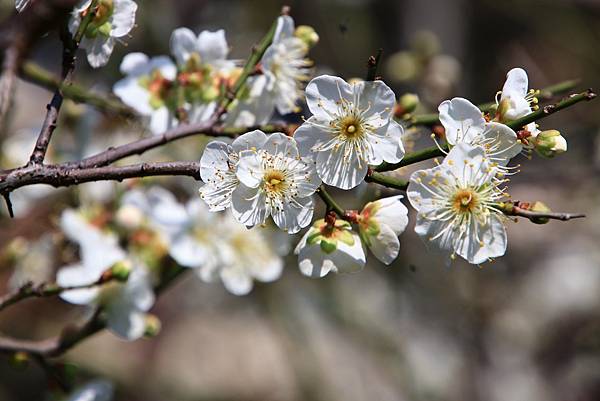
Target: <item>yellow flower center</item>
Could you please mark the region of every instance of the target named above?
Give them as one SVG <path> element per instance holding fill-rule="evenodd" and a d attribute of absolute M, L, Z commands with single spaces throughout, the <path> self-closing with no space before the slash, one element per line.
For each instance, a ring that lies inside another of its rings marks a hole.
<path fill-rule="evenodd" d="M 469 189 L 461 189 L 454 195 L 452 204 L 454 210 L 461 213 L 470 212 L 477 207 L 479 201 L 476 193 Z"/>
<path fill-rule="evenodd" d="M 283 191 L 287 186 L 284 174 L 278 170 L 270 170 L 265 174 L 264 179 L 264 184 L 266 188 L 269 192 L 274 192 L 278 193 Z"/>
<path fill-rule="evenodd" d="M 353 116 L 347 116 L 338 121 L 338 126 L 341 134 L 345 136 L 347 139 L 351 139 L 356 138 L 361 136 L 363 132 L 362 128 L 361 123 L 357 117 Z"/>

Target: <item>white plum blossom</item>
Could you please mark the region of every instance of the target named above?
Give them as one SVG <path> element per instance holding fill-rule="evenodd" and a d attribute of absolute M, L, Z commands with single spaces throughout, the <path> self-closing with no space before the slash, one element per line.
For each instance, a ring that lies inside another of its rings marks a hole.
<path fill-rule="evenodd" d="M 188 108 L 188 118 L 190 122 L 198 122 L 206 120 L 213 115 L 217 105 L 217 99 L 220 93 L 220 86 L 223 80 L 227 81 L 236 70 L 234 61 L 227 59 L 229 49 L 225 37 L 225 33 L 222 29 L 214 32 L 208 31 L 203 31 L 197 36 L 189 28 L 179 28 L 172 32 L 170 43 L 171 53 L 177 62 L 178 69 L 177 82 L 182 91 L 185 102 L 184 106 Z"/>
<path fill-rule="evenodd" d="M 283 261 L 274 248 L 268 233 L 269 228 L 258 226 L 251 229 L 247 229 L 238 223 L 230 213 L 226 213 L 221 220 L 219 233 L 220 237 L 215 240 L 225 242 L 219 247 L 222 266 L 219 270 L 219 276 L 226 289 L 235 295 L 245 295 L 253 289 L 253 281 L 270 282 L 277 280 L 281 275 L 283 268 Z"/>
<path fill-rule="evenodd" d="M 97 68 L 107 64 L 117 39 L 126 36 L 132 29 L 135 25 L 135 17 L 137 9 L 137 4 L 131 0 L 98 0 L 95 13 L 85 31 L 80 47 L 86 49 L 88 62 L 92 67 Z M 72 35 L 76 33 L 83 19 L 88 13 L 92 12 L 91 8 L 92 0 L 84 0 L 73 10 L 69 25 L 69 29 Z"/>
<path fill-rule="evenodd" d="M 153 306 L 155 298 L 149 275 L 145 267 L 130 260 L 127 255 L 119 246 L 117 237 L 110 233 L 103 232 L 98 228 L 87 222 L 83 215 L 73 210 L 66 210 L 61 217 L 61 227 L 68 238 L 79 245 L 80 249 L 81 262 L 66 266 L 60 269 L 57 274 L 57 283 L 64 287 L 90 285 L 97 282 L 105 272 L 119 263 L 132 269 L 126 283 L 114 281 L 99 286 L 62 292 L 60 296 L 67 302 L 79 305 L 96 305 L 101 306 L 106 314 L 106 322 L 109 329 L 120 337 L 129 340 L 134 340 L 142 337 L 146 329 L 146 312 Z"/>
<path fill-rule="evenodd" d="M 366 256 L 359 235 L 352 231 L 351 224 L 341 219 L 329 223 L 322 219 L 316 221 L 306 233 L 296 247 L 295 252 L 298 256 L 300 270 L 304 275 L 315 278 L 325 277 L 329 272 L 342 273 L 349 273 L 362 270 L 366 262 Z"/>
<path fill-rule="evenodd" d="M 239 184 L 239 181 L 236 174 L 239 156 L 242 151 L 261 149 L 267 140 L 267 135 L 261 131 L 255 130 L 244 134 L 234 140 L 230 145 L 221 141 L 211 141 L 206 147 L 200 160 L 200 171 L 201 179 L 206 184 L 199 189 L 200 197 L 208 204 L 210 211 L 221 211 L 231 206 L 232 194 Z"/>
<path fill-rule="evenodd" d="M 459 142 L 448 154 L 441 165 L 431 169 L 416 171 L 411 176 L 407 192 L 410 203 L 418 212 L 415 232 L 437 246 L 443 251 L 451 253 L 451 258 L 458 254 L 472 264 L 480 264 L 505 253 L 507 244 L 506 231 L 503 222 L 505 218 L 498 206 L 506 194 L 498 187 L 502 183 L 495 178 L 497 171 L 487 158 L 482 147 Z"/>
<path fill-rule="evenodd" d="M 279 228 L 292 234 L 309 225 L 313 214 L 313 195 L 321 183 L 312 161 L 305 160 L 300 157 L 295 140 L 281 133 L 274 133 L 269 136 L 261 148 L 246 150 L 240 152 L 238 165 L 236 173 L 240 183 L 232 194 L 232 213 L 239 222 L 249 227 L 264 223 L 268 217 L 272 216 L 274 222 Z"/>
<path fill-rule="evenodd" d="M 303 96 L 303 86 L 309 80 L 312 73 L 312 62 L 307 57 L 310 46 L 314 45 L 318 39 L 318 35 L 312 31 L 312 35 L 306 33 L 308 27 L 303 27 L 299 35 L 290 16 L 279 16 L 272 43 L 266 50 L 260 63 L 262 74 L 249 77 L 247 81 L 241 97 L 235 100 L 229 108 L 227 113 L 226 124 L 232 126 L 254 126 L 268 123 L 276 110 L 283 115 L 299 111 L 298 102 Z"/>
<path fill-rule="evenodd" d="M 486 122 L 481 111 L 467 99 L 461 98 L 452 98 L 441 103 L 438 108 L 440 120 L 445 129 L 446 141 L 452 146 L 462 143 L 483 147 L 491 161 L 501 166 L 506 166 L 510 159 L 519 154 L 523 148 L 521 144 L 517 139 L 516 133 L 509 127 L 497 122 Z"/>
<path fill-rule="evenodd" d="M 310 79 L 312 62 L 306 58 L 309 48 L 306 42 L 294 35 L 295 27 L 293 19 L 289 16 L 280 16 L 277 21 L 277 25 L 272 44 L 266 50 L 261 61 L 263 72 L 267 80 L 267 90 L 268 96 L 272 96 L 279 114 L 287 114 L 299 111 L 297 103 L 303 94 L 303 84 Z"/>
<path fill-rule="evenodd" d="M 500 98 L 496 100 L 498 105 L 498 116 L 501 121 L 505 121 L 514 120 L 525 116 L 538 109 L 538 101 L 537 96 L 540 90 L 528 89 L 528 77 L 526 71 L 521 68 L 513 68 L 507 74 L 507 78 L 503 86 L 502 91 L 499 92 Z M 540 132 L 535 121 L 526 126 L 527 131 L 535 138 Z"/>
<path fill-rule="evenodd" d="M 401 140 L 403 128 L 392 119 L 395 97 L 393 92 L 383 81 L 348 83 L 338 77 L 325 75 L 314 78 L 306 87 L 306 97 L 308 106 L 313 115 L 297 129 L 295 136 L 301 155 L 314 157 L 318 174 L 324 183 L 344 189 L 354 188 L 364 180 L 370 165 L 378 165 L 384 162 L 397 163 L 404 157 L 404 150 Z"/>
<path fill-rule="evenodd" d="M 169 254 L 179 265 L 193 269 L 204 282 L 213 282 L 220 278 L 227 290 L 236 295 L 244 295 L 251 291 L 254 279 L 265 282 L 276 280 L 281 274 L 283 262 L 267 239 L 265 228 L 259 227 L 248 230 L 237 222 L 230 213 L 222 214 L 211 213 L 206 205 L 199 199 L 192 199 L 185 206 L 178 203 L 164 204 L 165 208 L 159 223 L 167 228 L 169 234 Z"/>
<path fill-rule="evenodd" d="M 388 265 L 397 258 L 400 248 L 400 243 L 398 237 L 405 229 L 408 223 L 408 210 L 401 201 L 402 195 L 380 199 L 376 201 L 367 203 L 358 216 L 359 234 L 364 244 L 367 245 L 376 258 Z"/>
<path fill-rule="evenodd" d="M 171 59 L 166 56 L 159 56 L 151 58 L 142 53 L 131 53 L 125 56 L 119 69 L 126 77 L 116 83 L 113 88 L 114 93 L 126 104 L 150 119 L 149 125 L 151 132 L 158 134 L 163 132 L 177 124 L 175 113 L 177 100 L 173 88 L 177 73 L 177 68 Z"/>

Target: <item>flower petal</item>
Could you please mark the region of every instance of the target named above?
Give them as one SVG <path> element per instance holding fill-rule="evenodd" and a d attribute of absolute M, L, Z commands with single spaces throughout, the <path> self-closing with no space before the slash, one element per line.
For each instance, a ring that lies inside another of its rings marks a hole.
<path fill-rule="evenodd" d="M 226 289 L 233 294 L 239 296 L 248 294 L 253 289 L 253 281 L 249 274 L 249 272 L 237 265 L 233 266 L 228 266 L 220 270 L 220 277 Z"/>
<path fill-rule="evenodd" d="M 387 224 L 379 224 L 379 233 L 375 236 L 371 236 L 370 239 L 369 248 L 375 257 L 382 262 L 387 265 L 391 264 L 397 257 L 400 249 L 400 243 L 396 234 Z"/>
<path fill-rule="evenodd" d="M 374 151 L 375 159 L 369 160 L 369 164 L 374 165 L 379 165 L 384 161 L 390 163 L 397 163 L 401 161 L 405 153 L 401 138 L 403 134 L 403 129 L 401 125 L 391 119 L 385 131 L 385 135 L 376 135 L 378 134 L 369 135 L 368 139 Z"/>
<path fill-rule="evenodd" d="M 249 227 L 264 223 L 270 214 L 270 208 L 267 207 L 264 193 L 255 188 L 250 188 L 244 185 L 239 185 L 232 194 L 232 212 L 237 221 Z"/>
<path fill-rule="evenodd" d="M 229 51 L 229 50 L 225 36 L 225 31 L 222 29 L 214 32 L 208 31 L 202 31 L 198 37 L 197 46 L 202 62 L 209 63 L 213 63 L 216 61 L 225 60 Z"/>
<path fill-rule="evenodd" d="M 502 94 L 512 94 L 517 95 L 524 98 L 528 91 L 528 78 L 527 74 L 525 70 L 521 68 L 513 68 L 507 73 L 507 77 L 504 85 L 502 90 Z"/>
<path fill-rule="evenodd" d="M 292 158 L 298 158 L 299 154 L 296 142 L 293 138 L 285 135 L 285 134 L 276 132 L 269 135 L 267 140 L 263 146 L 263 150 L 272 155 L 281 154 L 287 157 Z"/>
<path fill-rule="evenodd" d="M 284 15 L 279 17 L 278 16 L 276 30 L 273 39 L 273 43 L 277 43 L 286 38 L 293 37 L 295 28 L 293 19 L 289 16 Z"/>
<path fill-rule="evenodd" d="M 131 0 L 115 0 L 113 14 L 111 18 L 111 22 L 112 28 L 110 34 L 113 37 L 123 37 L 129 33 L 135 25 L 135 19 L 137 8 L 137 4 Z"/>
<path fill-rule="evenodd" d="M 114 38 L 105 36 L 99 33 L 95 38 L 91 39 L 84 37 L 81 43 L 82 48 L 86 49 L 88 63 L 94 68 L 98 68 L 107 64 L 114 47 Z"/>
<path fill-rule="evenodd" d="M 353 89 L 351 85 L 339 77 L 327 75 L 321 75 L 311 80 L 306 88 L 306 101 L 309 109 L 314 116 L 321 120 L 328 121 L 332 120 L 334 115 L 340 111 L 340 101 L 342 98 L 352 102 L 354 96 Z"/>
<path fill-rule="evenodd" d="M 384 82 L 380 80 L 374 81 L 361 81 L 353 85 L 353 92 L 356 94 L 360 110 L 365 110 L 365 117 L 369 119 L 371 123 L 378 127 L 386 125 L 391 117 L 395 106 L 395 94 Z M 375 117 L 379 122 L 372 122 Z"/>
<path fill-rule="evenodd" d="M 377 201 L 378 207 L 376 211 L 373 215 L 373 218 L 377 219 L 378 223 L 382 225 L 387 225 L 395 234 L 397 236 L 404 232 L 408 223 L 408 210 L 401 200 L 404 197 L 401 195 L 384 198 Z"/>
<path fill-rule="evenodd" d="M 502 166 L 507 165 L 510 159 L 520 154 L 523 148 L 522 144 L 517 139 L 516 133 L 509 127 L 503 124 L 495 122 L 491 122 L 487 124 L 482 136 L 490 142 L 487 153 L 491 160 Z"/>
<path fill-rule="evenodd" d="M 267 135 L 263 132 L 259 130 L 255 130 L 246 133 L 235 139 L 232 143 L 232 148 L 234 152 L 239 153 L 246 150 L 256 150 L 261 149 L 267 140 Z"/>
<path fill-rule="evenodd" d="M 480 110 L 468 100 L 463 98 L 454 98 L 451 100 L 447 100 L 441 103 L 438 108 L 440 120 L 446 131 L 446 139 L 452 146 L 463 142 L 468 143 L 472 143 L 474 139 L 482 132 L 485 126 L 485 120 Z"/>
<path fill-rule="evenodd" d="M 100 276 L 91 270 L 86 268 L 80 264 L 62 267 L 58 272 L 56 280 L 57 284 L 63 287 L 79 286 L 91 284 L 97 281 Z M 90 288 L 66 291 L 64 291 L 59 295 L 62 299 L 70 303 L 78 305 L 88 305 L 95 301 L 99 292 L 99 287 L 92 287 Z"/>
<path fill-rule="evenodd" d="M 240 152 L 238 166 L 236 172 L 237 177 L 241 183 L 251 188 L 257 188 L 262 181 L 264 175 L 261 158 L 258 152 L 251 150 Z"/>
<path fill-rule="evenodd" d="M 507 244 L 507 237 L 506 230 L 504 225 L 497 216 L 491 216 L 487 225 L 482 227 L 474 220 L 469 228 L 472 231 L 477 231 L 477 235 L 473 232 L 467 234 L 467 238 L 456 247 L 456 253 L 466 259 L 469 263 L 476 264 L 480 264 L 485 262 L 492 258 L 502 256 L 506 252 Z M 478 238 L 483 242 L 479 243 L 474 238 Z"/>
<path fill-rule="evenodd" d="M 182 65 L 186 63 L 192 53 L 197 52 L 197 38 L 193 31 L 187 28 L 183 27 L 174 30 L 171 35 L 170 40 L 170 49 L 171 53 L 175 58 L 178 64 Z"/>
<path fill-rule="evenodd" d="M 283 209 L 276 209 L 272 211 L 272 216 L 275 223 L 282 230 L 286 231 L 290 234 L 294 234 L 300 231 L 300 229 L 308 226 L 311 222 L 314 209 L 312 197 L 306 197 L 304 198 L 296 198 L 295 200 L 298 204 L 291 203 L 284 205 Z"/>
<path fill-rule="evenodd" d="M 323 151 L 318 153 L 316 157 L 316 168 L 319 176 L 324 183 L 343 189 L 350 189 L 359 185 L 364 179 L 368 170 L 368 163 L 364 160 L 360 160 L 356 152 L 352 151 L 349 158 L 345 158 L 345 150 L 343 146 L 333 148 L 329 151 Z"/>

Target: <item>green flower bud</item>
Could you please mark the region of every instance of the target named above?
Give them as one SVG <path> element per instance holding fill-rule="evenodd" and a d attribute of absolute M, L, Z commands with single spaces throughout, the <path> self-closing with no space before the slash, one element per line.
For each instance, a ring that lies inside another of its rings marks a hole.
<path fill-rule="evenodd" d="M 540 133 L 535 137 L 534 142 L 535 149 L 537 153 L 544 157 L 551 158 L 559 154 L 563 153 L 567 151 L 567 143 L 564 137 L 562 137 L 559 131 L 555 130 L 548 130 Z"/>
<path fill-rule="evenodd" d="M 124 261 L 120 261 L 114 264 L 110 269 L 111 277 L 121 282 L 126 282 L 128 279 L 132 269 L 131 263 L 126 260 Z"/>
<path fill-rule="evenodd" d="M 547 213 L 551 212 L 551 209 L 542 202 L 538 201 L 535 201 L 529 210 L 540 213 Z M 533 223 L 538 224 L 545 224 L 549 222 L 549 218 L 545 217 L 535 217 L 530 219 Z"/>
<path fill-rule="evenodd" d="M 412 113 L 416 109 L 419 104 L 419 99 L 418 95 L 411 93 L 406 93 L 399 98 L 398 105 L 398 110 L 402 115 Z"/>
<path fill-rule="evenodd" d="M 162 325 L 158 317 L 152 314 L 147 314 L 145 318 L 145 323 L 146 323 L 144 335 L 145 337 L 150 338 L 157 336 L 160 333 Z"/>
<path fill-rule="evenodd" d="M 294 36 L 300 39 L 310 48 L 315 46 L 319 41 L 319 37 L 313 27 L 306 25 L 299 25 L 294 32 Z"/>
<path fill-rule="evenodd" d="M 393 81 L 402 82 L 414 80 L 421 72 L 421 66 L 418 60 L 412 52 L 402 51 L 394 54 L 389 57 L 386 63 L 386 77 Z"/>

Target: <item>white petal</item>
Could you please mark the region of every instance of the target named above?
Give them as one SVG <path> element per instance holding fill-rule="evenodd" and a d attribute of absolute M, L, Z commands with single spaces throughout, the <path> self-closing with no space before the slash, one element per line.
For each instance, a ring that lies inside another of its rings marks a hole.
<path fill-rule="evenodd" d="M 144 334 L 146 327 L 146 323 L 145 318 L 146 314 L 134 308 L 116 303 L 110 305 L 106 308 L 107 320 L 107 328 L 121 338 L 127 340 L 132 341 L 141 338 Z"/>
<path fill-rule="evenodd" d="M 113 91 L 125 104 L 134 109 L 139 113 L 147 116 L 151 115 L 154 111 L 150 104 L 150 95 L 147 90 L 139 85 L 138 78 L 137 76 L 129 76 L 115 83 L 113 87 Z"/>
<path fill-rule="evenodd" d="M 401 195 L 385 198 L 376 201 L 378 204 L 378 208 L 373 216 L 377 221 L 378 223 L 387 225 L 398 236 L 403 233 L 408 223 L 408 210 L 400 200 L 404 197 Z"/>
<path fill-rule="evenodd" d="M 211 141 L 205 148 L 200 161 L 200 173 L 202 181 L 206 183 L 213 183 L 215 184 L 221 181 L 222 174 L 230 170 L 229 159 L 229 154 L 231 150 L 229 145 L 220 141 Z"/>
<path fill-rule="evenodd" d="M 145 266 L 136 266 L 130 275 L 123 290 L 123 296 L 127 299 L 127 303 L 134 305 L 139 311 L 147 311 L 151 309 L 155 301 L 155 296 L 152 285 L 150 275 Z"/>
<path fill-rule="evenodd" d="M 504 255 L 507 247 L 507 234 L 503 223 L 495 216 L 491 216 L 490 222 L 487 226 L 481 227 L 475 220 L 470 228 L 469 237 L 459 245 L 462 245 L 456 249 L 456 253 L 466 259 L 469 263 L 476 264 L 484 263 L 490 259 Z M 478 229 L 478 236 L 484 244 L 482 245 L 477 242 L 473 231 Z"/>
<path fill-rule="evenodd" d="M 169 251 L 170 256 L 180 265 L 184 267 L 199 268 L 203 266 L 210 258 L 211 249 L 195 239 L 190 235 L 183 233 L 176 236 L 172 239 Z"/>
<path fill-rule="evenodd" d="M 326 254 L 321 249 L 319 244 L 314 244 L 312 245 L 306 245 L 300 248 L 298 253 L 299 267 L 300 271 L 306 276 L 314 278 L 320 278 L 326 276 L 334 267 L 333 263 L 328 259 L 326 259 Z"/>
<path fill-rule="evenodd" d="M 220 276 L 226 289 L 233 294 L 239 296 L 248 294 L 253 289 L 253 281 L 249 274 L 249 272 L 238 266 L 229 266 L 220 270 Z"/>
<path fill-rule="evenodd" d="M 479 146 L 474 146 L 464 143 L 458 143 L 448 154 L 444 160 L 443 164 L 461 184 L 461 188 L 470 185 L 481 185 L 490 181 L 491 177 L 496 173 L 495 169 L 489 168 L 489 163 L 483 147 Z"/>
<path fill-rule="evenodd" d="M 296 142 L 292 137 L 287 136 L 282 133 L 272 133 L 268 138 L 263 147 L 264 150 L 271 155 L 282 154 L 290 158 L 297 158 L 299 155 L 297 147 Z"/>
<path fill-rule="evenodd" d="M 362 81 L 354 84 L 353 90 L 358 94 L 359 106 L 361 110 L 368 110 L 365 114 L 366 117 L 372 120 L 374 116 L 380 121 L 377 125 L 377 127 L 386 125 L 392 115 L 395 104 L 395 93 L 382 81 L 379 80 L 375 81 Z"/>
<path fill-rule="evenodd" d="M 295 28 L 293 19 L 289 16 L 280 16 L 277 20 L 277 25 L 273 40 L 274 43 L 280 42 L 282 40 L 291 37 L 293 37 Z"/>
<path fill-rule="evenodd" d="M 111 19 L 111 24 L 112 28 L 110 33 L 112 37 L 121 37 L 127 35 L 135 25 L 135 19 L 137 8 L 137 4 L 131 0 L 114 0 L 114 10 Z"/>
<path fill-rule="evenodd" d="M 189 28 L 178 28 L 172 32 L 170 40 L 170 49 L 171 53 L 176 59 L 178 64 L 182 64 L 186 63 L 191 54 L 198 51 L 197 46 L 197 37 Z"/>
<path fill-rule="evenodd" d="M 474 139 L 482 132 L 485 126 L 485 120 L 480 110 L 468 100 L 463 98 L 454 98 L 451 100 L 447 100 L 441 103 L 438 108 L 440 120 L 445 129 L 447 142 L 453 145 L 464 142 L 467 143 L 472 143 Z"/>
<path fill-rule="evenodd" d="M 309 225 L 312 219 L 314 207 L 312 197 L 307 197 L 305 198 L 297 198 L 296 201 L 300 205 L 290 204 L 284 205 L 282 210 L 272 210 L 272 216 L 275 223 L 280 229 L 288 232 L 290 234 L 294 234 L 300 231 L 300 229 Z"/>
<path fill-rule="evenodd" d="M 114 47 L 114 40 L 112 37 L 108 37 L 101 34 L 98 34 L 95 38 L 91 39 L 85 38 L 82 40 L 81 47 L 86 49 L 88 63 L 94 68 L 98 68 L 107 64 Z"/>
<path fill-rule="evenodd" d="M 150 130 L 153 134 L 161 134 L 165 132 L 171 128 L 175 125 L 174 117 L 166 107 L 162 107 L 152 112 L 149 126 Z"/>
<path fill-rule="evenodd" d="M 373 160 L 369 160 L 369 164 L 378 165 L 383 161 L 390 163 L 399 163 L 403 157 L 405 153 L 401 138 L 403 134 L 403 127 L 395 121 L 391 120 L 388 125 L 384 135 L 369 135 L 368 139 L 372 146 L 377 157 Z"/>
<path fill-rule="evenodd" d="M 438 166 L 431 169 L 415 171 L 411 176 L 407 190 L 407 196 L 412 206 L 421 214 L 430 212 L 439 208 L 434 202 L 434 197 L 439 197 L 444 198 L 446 195 L 441 185 L 433 184 L 437 182 L 443 184 L 447 182 L 453 184 L 455 179 L 444 166 Z"/>
<path fill-rule="evenodd" d="M 321 75 L 311 80 L 306 88 L 306 100 L 308 107 L 314 116 L 321 120 L 328 121 L 332 120 L 333 115 L 339 112 L 339 102 L 342 98 L 352 102 L 353 98 L 353 91 L 352 86 L 339 77 L 327 75 Z"/>
<path fill-rule="evenodd" d="M 528 91 L 528 78 L 527 74 L 524 69 L 520 68 L 512 68 L 507 74 L 507 78 L 503 87 L 502 92 L 503 95 L 509 93 L 517 95 L 524 98 Z"/>
<path fill-rule="evenodd" d="M 257 151 L 249 150 L 247 151 L 242 151 L 240 154 L 238 165 L 236 172 L 237 177 L 241 183 L 251 188 L 255 188 L 259 186 L 262 181 L 264 174 L 262 167 L 262 163 L 260 155 Z"/>
<path fill-rule="evenodd" d="M 315 153 L 313 149 L 315 146 L 323 144 L 332 138 L 332 135 L 325 131 L 313 125 L 314 124 L 318 124 L 325 125 L 329 123 L 317 120 L 315 116 L 311 117 L 295 130 L 294 137 L 296 141 L 299 153 L 300 156 L 315 159 Z"/>
<path fill-rule="evenodd" d="M 225 31 L 222 29 L 214 32 L 206 31 L 202 31 L 199 36 L 197 41 L 197 45 L 202 62 L 213 63 L 216 61 L 224 60 L 227 56 L 229 50 L 225 36 Z"/>
<path fill-rule="evenodd" d="M 391 264 L 397 257 L 400 249 L 400 243 L 397 236 L 389 226 L 385 224 L 379 224 L 380 232 L 375 236 L 370 236 L 370 241 L 369 248 L 375 257 L 382 262 L 387 265 Z"/>
<path fill-rule="evenodd" d="M 132 74 L 137 75 L 146 65 L 149 61 L 148 56 L 143 53 L 137 52 L 126 54 L 121 63 L 120 68 L 121 73 L 125 75 Z"/>
<path fill-rule="evenodd" d="M 58 271 L 56 280 L 57 284 L 63 287 L 79 286 L 91 284 L 95 282 L 100 278 L 100 274 L 97 274 L 89 269 L 84 268 L 82 265 L 70 265 L 62 268 Z M 99 290 L 98 287 L 90 287 L 92 288 L 65 291 L 60 294 L 60 297 L 64 300 L 70 303 L 80 305 L 87 305 L 95 301 L 98 295 Z"/>
<path fill-rule="evenodd" d="M 264 193 L 254 188 L 250 188 L 244 185 L 239 185 L 232 194 L 232 212 L 237 221 L 249 227 L 260 224 L 265 222 L 270 213 L 270 209 L 267 207 Z"/>
<path fill-rule="evenodd" d="M 491 144 L 492 149 L 489 155 L 493 161 L 503 166 L 504 166 L 508 163 L 510 159 L 520 154 L 523 148 L 522 144 L 517 141 L 516 133 L 509 127 L 503 124 L 495 122 L 488 123 L 482 135 L 484 138 L 494 140 Z"/>
<path fill-rule="evenodd" d="M 261 149 L 267 140 L 267 135 L 263 132 L 259 130 L 255 130 L 246 133 L 237 138 L 233 141 L 231 145 L 234 152 L 239 153 L 246 150 L 256 150 Z"/>
<path fill-rule="evenodd" d="M 177 67 L 173 62 L 170 57 L 164 56 L 153 57 L 150 61 L 149 66 L 147 73 L 149 73 L 155 70 L 159 70 L 161 74 L 165 79 L 173 81 L 176 77 L 177 73 Z"/>
<path fill-rule="evenodd" d="M 426 244 L 432 244 L 436 245 L 438 249 L 446 253 L 454 252 L 455 233 L 450 229 L 445 230 L 447 222 L 445 222 L 434 220 L 429 220 L 418 214 L 415 229 L 415 233 L 422 237 Z M 436 235 L 444 229 L 444 234 L 438 236 Z"/>
<path fill-rule="evenodd" d="M 337 250 L 333 252 L 329 255 L 330 259 L 334 266 L 334 270 L 339 273 L 351 273 L 359 271 L 363 269 L 366 262 L 366 258 L 362 244 L 358 234 L 351 232 L 354 241 L 353 245 L 348 245 L 342 241 L 338 241 L 337 246 Z"/>
<path fill-rule="evenodd" d="M 199 190 L 200 198 L 205 201 L 211 212 L 223 211 L 224 210 L 231 206 L 231 199 L 234 188 L 223 187 L 221 186 L 203 185 Z"/>
<path fill-rule="evenodd" d="M 363 181 L 368 171 L 368 163 L 364 160 L 360 161 L 355 151 L 348 160 L 344 158 L 344 148 L 341 146 L 337 148 L 333 148 L 329 151 L 322 151 L 317 154 L 316 165 L 317 172 L 324 183 L 343 189 L 350 189 L 355 187 Z"/>

